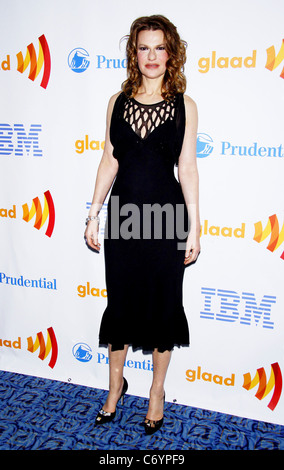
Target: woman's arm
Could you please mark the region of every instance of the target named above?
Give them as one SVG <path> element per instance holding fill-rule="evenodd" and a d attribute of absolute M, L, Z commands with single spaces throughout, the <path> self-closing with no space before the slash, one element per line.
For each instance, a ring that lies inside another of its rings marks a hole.
<path fill-rule="evenodd" d="M 105 141 L 104 151 L 99 165 L 96 179 L 95 188 L 91 207 L 89 212 L 89 216 L 97 216 L 102 206 L 118 170 L 118 162 L 113 156 L 113 147 L 110 141 L 110 125 L 112 113 L 115 101 L 120 92 L 110 98 L 107 113 L 107 117 Z M 92 220 L 87 223 L 85 234 L 86 240 L 89 246 L 99 251 L 101 246 L 98 240 L 98 236 L 99 224 L 97 220 Z"/>
<path fill-rule="evenodd" d="M 184 97 L 186 116 L 186 125 L 184 139 L 178 165 L 178 175 L 187 208 L 190 221 L 190 231 L 187 239 L 184 264 L 188 264 L 196 260 L 200 251 L 200 228 L 199 205 L 199 179 L 196 156 L 196 145 L 198 121 L 198 116 L 196 104 L 191 98 L 185 95 Z"/>

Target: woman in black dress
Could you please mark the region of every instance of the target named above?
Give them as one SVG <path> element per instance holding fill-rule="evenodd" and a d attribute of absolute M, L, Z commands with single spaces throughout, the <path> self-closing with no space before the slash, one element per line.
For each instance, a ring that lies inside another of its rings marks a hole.
<path fill-rule="evenodd" d="M 96 420 L 96 425 L 114 419 L 117 402 L 127 391 L 127 383 L 123 376 L 123 367 L 129 345 L 144 352 L 151 352 L 153 359 L 153 380 L 150 392 L 149 408 L 144 422 L 146 433 L 153 433 L 163 424 L 164 384 L 173 346 L 189 346 L 188 326 L 182 302 L 182 285 L 185 266 L 196 260 L 200 250 L 200 227 L 198 203 L 198 173 L 196 160 L 197 110 L 193 100 L 184 94 L 186 83 L 183 68 L 186 59 L 185 44 L 180 38 L 174 25 L 164 16 L 154 15 L 140 18 L 133 22 L 127 44 L 127 67 L 128 77 L 122 86 L 122 91 L 111 97 L 108 108 L 105 147 L 98 171 L 92 205 L 89 214 L 85 236 L 89 246 L 99 251 L 100 245 L 98 238 L 99 218 L 98 214 L 111 187 L 104 241 L 106 280 L 108 303 L 102 318 L 99 336 L 100 345 L 108 346 L 110 368 L 108 397 Z M 178 182 L 174 174 L 174 165 L 178 165 Z"/>

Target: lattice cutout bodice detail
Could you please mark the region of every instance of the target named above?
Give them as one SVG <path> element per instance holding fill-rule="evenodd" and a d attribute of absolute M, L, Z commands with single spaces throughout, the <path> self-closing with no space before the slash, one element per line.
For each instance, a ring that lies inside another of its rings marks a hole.
<path fill-rule="evenodd" d="M 165 123 L 168 119 L 173 120 L 175 113 L 175 99 L 168 102 L 164 101 L 154 104 L 143 104 L 138 102 L 134 99 L 129 99 L 125 101 L 123 118 L 131 127 L 136 134 L 142 139 L 146 139 L 153 130 Z"/>

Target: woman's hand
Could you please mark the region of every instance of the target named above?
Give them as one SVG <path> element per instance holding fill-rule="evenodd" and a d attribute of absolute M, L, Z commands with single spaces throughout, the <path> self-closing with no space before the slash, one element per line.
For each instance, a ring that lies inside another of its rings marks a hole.
<path fill-rule="evenodd" d="M 195 233 L 190 232 L 187 239 L 186 246 L 184 264 L 187 265 L 195 261 L 196 261 L 197 258 L 200 252 L 201 247 L 200 244 L 200 235 Z"/>
<path fill-rule="evenodd" d="M 92 220 L 87 223 L 87 226 L 85 232 L 85 238 L 89 246 L 97 251 L 100 251 L 100 247 L 101 245 L 98 240 L 99 224 L 100 223 L 96 220 Z"/>

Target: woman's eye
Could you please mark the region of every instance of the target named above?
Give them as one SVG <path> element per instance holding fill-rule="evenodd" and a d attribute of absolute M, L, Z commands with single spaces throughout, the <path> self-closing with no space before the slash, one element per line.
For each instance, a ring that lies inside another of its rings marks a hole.
<path fill-rule="evenodd" d="M 141 51 L 146 51 L 147 49 L 147 47 L 145 46 L 140 46 L 139 49 Z"/>

